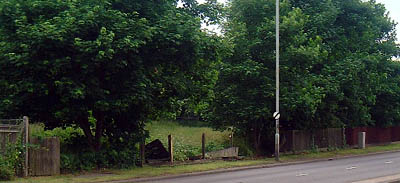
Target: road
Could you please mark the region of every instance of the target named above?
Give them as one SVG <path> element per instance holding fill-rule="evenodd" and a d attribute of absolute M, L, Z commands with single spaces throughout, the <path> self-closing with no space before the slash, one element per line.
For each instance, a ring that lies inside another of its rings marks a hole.
<path fill-rule="evenodd" d="M 386 176 L 400 174 L 400 152 L 395 153 L 387 153 L 383 154 L 360 157 L 342 159 L 301 164 L 284 166 L 280 166 L 268 168 L 254 169 L 232 172 L 214 174 L 186 177 L 161 180 L 151 182 L 166 183 L 343 183 L 352 182 Z"/>

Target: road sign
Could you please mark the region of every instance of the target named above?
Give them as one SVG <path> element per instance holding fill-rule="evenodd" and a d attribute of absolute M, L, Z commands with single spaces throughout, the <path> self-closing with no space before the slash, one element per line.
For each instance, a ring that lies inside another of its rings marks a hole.
<path fill-rule="evenodd" d="M 278 112 L 274 112 L 273 116 L 277 121 L 280 117 L 280 113 Z"/>

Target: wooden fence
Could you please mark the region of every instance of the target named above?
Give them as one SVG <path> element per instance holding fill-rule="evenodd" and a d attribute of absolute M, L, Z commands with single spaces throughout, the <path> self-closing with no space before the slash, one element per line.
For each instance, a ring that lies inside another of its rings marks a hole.
<path fill-rule="evenodd" d="M 48 175 L 56 175 L 60 174 L 60 143 L 58 138 L 49 138 L 40 140 L 35 138 L 29 138 L 29 121 L 28 117 L 24 117 L 21 119 L 0 119 L 0 153 L 4 153 L 5 149 L 8 144 L 13 143 L 21 142 L 25 148 L 24 157 L 24 162 L 23 166 L 22 175 L 24 176 L 33 175 L 31 176 Z M 28 146 L 32 146 L 32 147 L 28 149 Z"/>
<path fill-rule="evenodd" d="M 25 148 L 24 157 L 24 163 L 22 172 L 23 176 L 28 176 L 28 149 L 27 144 L 29 137 L 28 131 L 29 125 L 29 120 L 26 116 L 21 119 L 0 119 L 0 152 L 4 154 L 7 144 L 12 143 L 17 143 L 19 138 L 22 140 L 20 141 Z"/>
<path fill-rule="evenodd" d="M 29 140 L 30 144 L 38 145 L 33 147 L 29 149 L 29 174 L 32 176 L 41 176 L 56 175 L 60 174 L 60 142 L 58 138 L 52 137 L 54 138 L 37 139 L 39 138 L 32 138 Z"/>
<path fill-rule="evenodd" d="M 400 141 L 400 128 L 399 126 L 395 126 L 393 127 L 384 128 L 374 127 L 365 127 L 347 128 L 346 131 L 346 140 L 348 145 L 352 146 L 357 144 L 358 142 L 358 133 L 361 132 L 366 132 L 366 144 L 382 144 L 389 143 L 397 141 Z"/>
<path fill-rule="evenodd" d="M 300 151 L 309 150 L 315 148 L 326 148 L 343 147 L 345 140 L 344 133 L 344 129 L 336 128 L 327 128 L 329 129 L 309 130 L 299 130 L 283 131 L 281 135 L 282 136 L 281 140 L 282 144 L 281 151 Z"/>

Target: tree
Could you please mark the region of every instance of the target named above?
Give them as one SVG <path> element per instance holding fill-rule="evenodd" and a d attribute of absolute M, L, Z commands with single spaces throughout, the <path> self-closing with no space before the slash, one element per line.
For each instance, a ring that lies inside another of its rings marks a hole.
<path fill-rule="evenodd" d="M 133 0 L 93 0 L 71 1 L 39 0 L 10 0 L 0 4 L 0 68 L 7 71 L 0 74 L 0 88 L 1 92 L 0 110 L 2 115 L 8 116 L 29 115 L 35 121 L 44 121 L 48 127 L 55 127 L 76 124 L 82 128 L 92 149 L 98 151 L 101 147 L 103 135 L 107 136 L 106 140 L 115 145 L 123 143 L 130 138 L 143 135 L 143 128 L 145 122 L 170 107 L 169 100 L 179 93 L 184 93 L 188 84 L 196 85 L 201 75 L 192 70 L 201 64 L 205 69 L 217 59 L 216 53 L 219 38 L 210 35 L 200 29 L 201 19 L 186 8 L 178 8 L 176 0 L 149 1 Z"/>
<path fill-rule="evenodd" d="M 261 143 L 273 135 L 274 123 L 272 119 L 275 103 L 274 97 L 275 83 L 275 37 L 274 5 L 272 1 L 253 0 L 249 1 L 233 1 L 227 27 L 227 33 L 234 45 L 232 56 L 225 58 L 225 63 L 220 70 L 221 74 L 216 89 L 217 96 L 214 103 L 215 125 L 219 127 L 233 126 L 243 135 L 252 135 L 252 141 L 257 152 L 260 152 L 262 145 Z M 281 75 L 286 76 L 281 79 L 282 93 L 282 114 L 297 113 L 292 115 L 286 115 L 284 120 L 299 120 L 311 118 L 322 98 L 322 88 L 312 84 L 319 80 L 311 71 L 313 65 L 319 63 L 327 56 L 327 52 L 322 49 L 322 40 L 319 36 L 309 37 L 304 31 L 308 17 L 298 8 L 290 10 L 290 4 L 286 1 L 282 6 L 281 43 L 286 46 L 282 47 L 283 56 L 281 62 Z"/>
<path fill-rule="evenodd" d="M 376 101 L 382 86 L 388 86 L 387 79 L 388 67 L 380 67 L 391 62 L 390 58 L 398 54 L 399 49 L 395 42 L 395 25 L 385 12 L 384 6 L 373 1 L 365 2 L 357 0 L 342 0 L 338 1 L 324 0 L 288 0 L 281 3 L 281 79 L 280 83 L 281 95 L 281 124 L 284 129 L 304 129 L 311 130 L 319 128 L 368 125 L 375 125 L 372 109 L 376 107 Z M 213 105 L 214 125 L 218 128 L 234 127 L 244 136 L 250 136 L 256 150 L 260 152 L 263 140 L 273 144 L 274 121 L 271 117 L 275 109 L 275 51 L 275 2 L 268 0 L 231 0 L 229 9 L 227 22 L 225 26 L 226 36 L 233 46 L 232 53 L 224 58 L 216 88 L 216 99 Z"/>

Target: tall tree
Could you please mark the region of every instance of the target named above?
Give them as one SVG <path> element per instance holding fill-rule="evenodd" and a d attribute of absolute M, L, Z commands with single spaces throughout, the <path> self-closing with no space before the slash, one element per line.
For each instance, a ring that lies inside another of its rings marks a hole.
<path fill-rule="evenodd" d="M 97 151 L 101 148 L 101 140 L 104 135 L 114 144 L 123 143 L 126 139 L 142 134 L 144 122 L 170 106 L 169 99 L 180 93 L 185 93 L 189 84 L 196 85 L 203 76 L 193 70 L 200 65 L 205 68 L 217 60 L 216 51 L 219 39 L 201 30 L 201 19 L 198 14 L 193 14 L 186 8 L 178 8 L 176 0 L 147 1 L 137 0 L 91 0 L 69 1 L 47 0 L 11 0 L 0 3 L 0 68 L 5 71 L 0 73 L 0 87 L 1 93 L 0 110 L 2 115 L 7 116 L 29 115 L 34 121 L 44 121 L 48 127 L 64 126 L 71 123 L 79 125 L 83 129 L 91 147 Z"/>
<path fill-rule="evenodd" d="M 281 3 L 281 80 L 280 84 L 281 92 L 281 124 L 284 129 L 310 129 L 332 127 L 371 125 L 376 124 L 371 109 L 376 106 L 377 94 L 381 91 L 380 87 L 387 84 L 388 67 L 382 65 L 389 65 L 391 57 L 397 55 L 399 49 L 395 42 L 395 25 L 385 12 L 384 6 L 373 1 L 363 2 L 359 0 L 288 0 Z M 252 136 L 251 140 L 257 150 L 261 148 L 262 139 L 272 142 L 273 138 L 274 121 L 271 117 L 274 110 L 275 98 L 275 28 L 275 0 L 231 0 L 228 15 L 228 20 L 225 27 L 227 40 L 233 45 L 232 53 L 224 58 L 224 62 L 216 88 L 216 97 L 213 109 L 215 126 L 221 128 L 232 126 L 236 127 L 238 131 L 246 136 Z"/>

